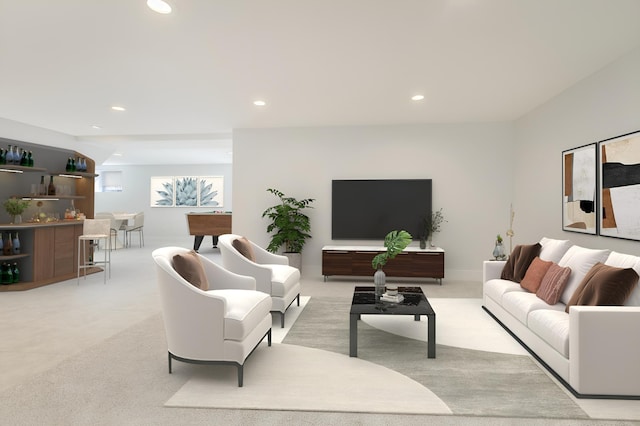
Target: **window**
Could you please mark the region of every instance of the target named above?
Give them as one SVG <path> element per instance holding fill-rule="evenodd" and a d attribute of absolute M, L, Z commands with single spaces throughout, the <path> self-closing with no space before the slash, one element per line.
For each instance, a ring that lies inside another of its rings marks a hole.
<path fill-rule="evenodd" d="M 98 171 L 99 176 L 95 180 L 95 192 L 123 192 L 122 179 L 122 171 Z"/>

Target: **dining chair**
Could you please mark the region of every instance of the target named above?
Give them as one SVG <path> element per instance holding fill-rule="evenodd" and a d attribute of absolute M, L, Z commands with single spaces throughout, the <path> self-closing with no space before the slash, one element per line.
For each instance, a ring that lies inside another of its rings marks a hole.
<path fill-rule="evenodd" d="M 114 214 L 109 212 L 97 212 L 94 217 L 96 219 L 110 219 L 110 230 L 109 234 L 111 239 L 112 237 L 114 241 L 112 244 L 110 241 L 111 249 L 117 249 L 118 227 L 118 222 L 115 218 Z"/>
<path fill-rule="evenodd" d="M 133 225 L 124 225 L 125 237 L 125 242 L 126 246 L 131 246 L 131 233 L 137 232 L 139 236 L 139 243 L 140 247 L 144 247 L 144 235 L 143 231 L 144 223 L 144 212 L 136 213 L 133 219 Z"/>

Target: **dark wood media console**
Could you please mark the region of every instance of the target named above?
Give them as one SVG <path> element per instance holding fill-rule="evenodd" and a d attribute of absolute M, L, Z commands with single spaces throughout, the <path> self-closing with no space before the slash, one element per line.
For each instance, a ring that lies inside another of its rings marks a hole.
<path fill-rule="evenodd" d="M 371 265 L 372 258 L 379 253 L 386 251 L 385 247 L 363 246 L 325 246 L 322 250 L 322 272 L 325 281 L 331 275 L 354 276 L 373 276 L 374 272 Z M 390 259 L 383 269 L 386 275 L 390 277 L 435 278 L 441 284 L 444 277 L 444 261 L 445 253 L 443 249 L 437 248 L 422 250 L 416 247 L 408 247 L 394 259 Z"/>

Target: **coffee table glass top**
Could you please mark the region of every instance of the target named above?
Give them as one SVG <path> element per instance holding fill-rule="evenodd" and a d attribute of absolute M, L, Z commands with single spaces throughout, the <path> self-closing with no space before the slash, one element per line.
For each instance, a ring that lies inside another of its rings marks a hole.
<path fill-rule="evenodd" d="M 433 315 L 434 311 L 428 301 L 421 288 L 416 286 L 398 287 L 398 293 L 403 295 L 404 299 L 401 303 L 396 303 L 381 301 L 375 296 L 375 287 L 371 286 L 356 286 L 354 292 L 350 314 L 374 314 L 397 315 Z"/>

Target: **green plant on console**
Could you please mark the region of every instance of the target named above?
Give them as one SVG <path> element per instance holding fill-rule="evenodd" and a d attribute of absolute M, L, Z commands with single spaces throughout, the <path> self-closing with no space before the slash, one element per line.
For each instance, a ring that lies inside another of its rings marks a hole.
<path fill-rule="evenodd" d="M 376 270 L 384 267 L 388 260 L 394 258 L 406 248 L 412 242 L 412 236 L 406 230 L 394 230 L 387 234 L 384 241 L 384 245 L 387 249 L 387 251 L 376 255 L 372 260 L 372 266 L 374 270 Z"/>
<path fill-rule="evenodd" d="M 285 194 L 278 190 L 270 188 L 266 190 L 279 198 L 281 203 L 268 208 L 262 213 L 262 218 L 267 217 L 270 221 L 266 231 L 270 233 L 275 232 L 271 237 L 267 250 L 274 253 L 284 246 L 285 253 L 300 253 L 307 239 L 311 238 L 310 231 L 310 220 L 308 216 L 301 211 L 306 208 L 313 208 L 309 205 L 316 199 L 309 198 L 298 200 L 292 197 L 286 197 Z"/>

